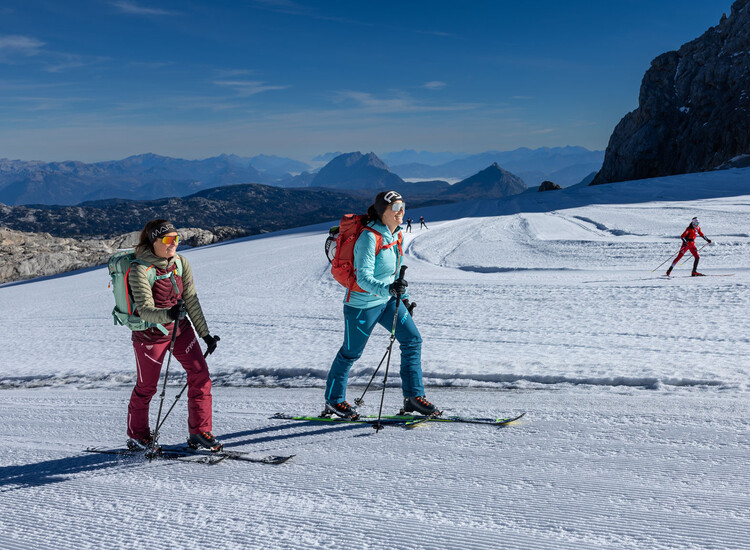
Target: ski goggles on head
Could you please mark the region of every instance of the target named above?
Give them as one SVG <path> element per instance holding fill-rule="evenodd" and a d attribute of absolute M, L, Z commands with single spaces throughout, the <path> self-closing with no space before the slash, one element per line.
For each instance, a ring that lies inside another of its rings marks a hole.
<path fill-rule="evenodd" d="M 176 246 L 179 242 L 179 237 L 178 235 L 174 235 L 172 236 L 165 236 L 160 239 L 162 243 L 166 245 L 170 245 L 174 243 Z"/>
<path fill-rule="evenodd" d="M 390 205 L 390 209 L 395 212 L 402 210 L 406 211 L 405 210 L 405 202 L 401 201 L 397 202 Z"/>

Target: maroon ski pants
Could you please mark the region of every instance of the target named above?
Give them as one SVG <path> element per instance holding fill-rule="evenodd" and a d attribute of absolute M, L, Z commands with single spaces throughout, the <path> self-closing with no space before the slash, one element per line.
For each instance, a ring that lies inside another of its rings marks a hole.
<path fill-rule="evenodd" d="M 212 405 L 211 382 L 207 363 L 204 358 L 193 329 L 189 322 L 181 321 L 175 343 L 174 357 L 182 366 L 187 373 L 188 393 L 188 429 L 191 434 L 212 430 Z M 149 404 L 157 390 L 162 364 L 169 350 L 171 335 L 165 339 L 149 342 L 133 341 L 137 370 L 137 383 L 131 395 L 128 409 L 127 432 L 129 437 L 138 439 L 150 436 L 149 417 Z M 164 414 L 171 404 L 165 402 Z"/>

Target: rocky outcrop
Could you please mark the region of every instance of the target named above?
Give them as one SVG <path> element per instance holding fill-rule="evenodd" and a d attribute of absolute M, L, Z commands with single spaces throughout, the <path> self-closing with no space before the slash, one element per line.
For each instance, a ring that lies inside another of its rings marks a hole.
<path fill-rule="evenodd" d="M 604 183 L 712 170 L 741 155 L 750 153 L 750 0 L 738 0 L 733 4 L 730 17 L 723 16 L 718 25 L 676 51 L 667 52 L 654 59 L 642 82 L 638 108 L 624 117 L 616 127 L 609 141 L 603 165 L 591 185 Z"/>
<path fill-rule="evenodd" d="M 107 239 L 83 239 L 54 237 L 48 233 L 29 233 L 0 228 L 0 284 L 9 282 L 59 274 L 65 272 L 104 264 L 112 253 L 119 249 L 131 248 L 138 242 L 139 232 L 134 232 Z M 219 228 L 212 231 L 195 228 L 180 228 L 181 246 L 200 246 L 243 236 L 247 233 L 234 228 Z"/>
<path fill-rule="evenodd" d="M 538 191 L 540 192 L 547 191 L 558 190 L 562 189 L 562 187 L 551 181 L 547 180 L 548 181 L 543 181 L 540 185 Z"/>

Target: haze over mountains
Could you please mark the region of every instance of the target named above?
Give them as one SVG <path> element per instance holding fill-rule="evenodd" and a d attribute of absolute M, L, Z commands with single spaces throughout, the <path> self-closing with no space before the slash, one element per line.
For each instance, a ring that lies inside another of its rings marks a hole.
<path fill-rule="evenodd" d="M 263 183 L 283 187 L 322 187 L 336 189 L 380 189 L 403 184 L 404 179 L 456 181 L 470 177 L 495 163 L 518 176 L 530 187 L 536 186 L 544 179 L 551 179 L 564 187 L 578 182 L 600 166 L 603 152 L 576 147 L 523 149 L 507 152 L 489 152 L 460 158 L 435 166 L 412 162 L 394 170 L 373 153 L 364 154 L 356 152 L 337 155 L 316 172 L 309 164 L 289 158 L 265 155 L 246 157 L 226 154 L 201 160 L 187 160 L 151 154 L 135 155 L 122 160 L 91 163 L 72 161 L 47 163 L 43 162 L 0 159 L 0 203 L 11 205 L 40 204 L 72 205 L 87 201 L 114 198 L 137 200 L 184 196 L 209 188 L 245 183 Z M 396 160 L 424 160 L 440 161 L 458 154 L 402 151 L 385 155 Z M 432 185 L 414 184 L 410 189 L 421 195 L 445 190 L 445 183 Z M 559 181 L 555 180 L 554 172 L 559 172 Z"/>

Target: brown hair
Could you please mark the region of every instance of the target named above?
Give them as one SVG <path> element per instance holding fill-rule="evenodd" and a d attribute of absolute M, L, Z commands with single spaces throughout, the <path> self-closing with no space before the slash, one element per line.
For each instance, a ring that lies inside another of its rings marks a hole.
<path fill-rule="evenodd" d="M 155 219 L 146 223 L 146 224 L 140 234 L 138 243 L 135 248 L 137 252 L 144 252 L 145 250 L 149 250 L 155 254 L 154 248 L 150 238 L 150 233 L 161 225 L 169 221 L 165 219 Z"/>

